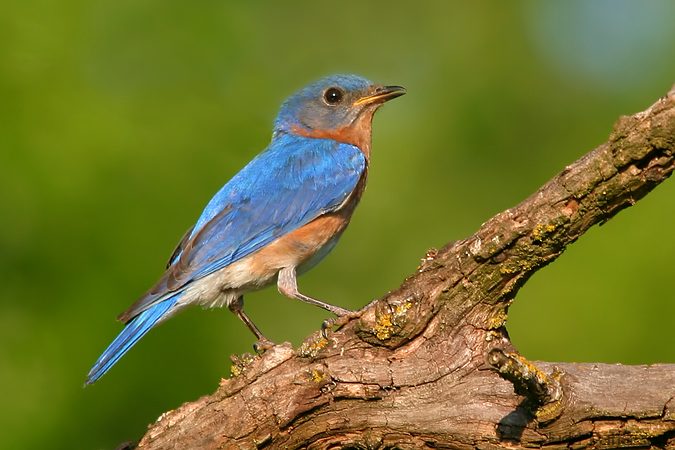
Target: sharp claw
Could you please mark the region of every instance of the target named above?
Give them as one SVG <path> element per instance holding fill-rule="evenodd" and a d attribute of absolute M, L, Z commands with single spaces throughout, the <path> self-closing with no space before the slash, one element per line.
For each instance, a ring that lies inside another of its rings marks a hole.
<path fill-rule="evenodd" d="M 329 331 L 333 326 L 335 322 L 335 319 L 327 319 L 322 322 L 321 329 L 321 334 L 324 339 L 328 339 L 328 333 Z"/>
<path fill-rule="evenodd" d="M 345 310 L 345 313 L 333 318 L 327 319 L 322 322 L 321 329 L 321 336 L 328 340 L 328 333 L 335 327 L 340 328 L 344 325 L 351 320 L 360 316 L 360 311 L 353 311 Z"/>
<path fill-rule="evenodd" d="M 253 347 L 254 351 L 258 354 L 261 354 L 270 349 L 274 346 L 274 343 L 266 339 L 260 339 L 260 340 L 255 343 L 254 343 Z"/>

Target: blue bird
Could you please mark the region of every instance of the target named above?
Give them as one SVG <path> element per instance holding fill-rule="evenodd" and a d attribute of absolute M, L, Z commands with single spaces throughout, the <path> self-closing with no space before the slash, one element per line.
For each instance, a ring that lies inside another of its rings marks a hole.
<path fill-rule="evenodd" d="M 98 359 L 88 374 L 86 384 L 92 384 L 108 371 L 128 350 L 152 328 L 191 304 L 210 308 L 226 306 L 241 319 L 254 334 L 263 347 L 272 345 L 243 310 L 243 294 L 276 282 L 280 294 L 321 307 L 339 316 L 350 314 L 348 310 L 299 293 L 296 276 L 311 268 L 330 252 L 345 229 L 365 187 L 371 146 L 371 126 L 374 113 L 385 101 L 404 95 L 405 89 L 399 86 L 381 86 L 355 75 L 334 75 L 322 79 L 302 89 L 284 102 L 275 121 L 270 145 L 221 188 L 209 202 L 195 224 L 182 239 L 170 258 L 165 272 L 155 286 L 117 318 L 127 325 Z"/>

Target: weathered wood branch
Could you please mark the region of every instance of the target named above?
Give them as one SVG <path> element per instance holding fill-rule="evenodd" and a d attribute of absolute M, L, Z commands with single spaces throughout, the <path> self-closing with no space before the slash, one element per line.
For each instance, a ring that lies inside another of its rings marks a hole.
<path fill-rule="evenodd" d="M 397 290 L 366 306 L 358 316 L 324 338 L 317 332 L 295 351 L 289 344 L 278 345 L 261 356 L 236 357 L 231 379 L 223 379 L 217 392 L 162 415 L 137 446 L 144 449 L 175 448 L 358 448 L 369 449 L 400 448 L 618 448 L 622 447 L 675 448 L 675 365 L 627 366 L 617 365 L 528 362 L 510 343 L 505 326 L 509 306 L 521 286 L 537 270 L 556 259 L 565 248 L 595 224 L 602 223 L 633 204 L 670 175 L 675 167 L 675 89 L 644 112 L 619 119 L 608 141 L 569 166 L 522 203 L 491 218 L 473 236 L 429 253 L 418 269 Z"/>

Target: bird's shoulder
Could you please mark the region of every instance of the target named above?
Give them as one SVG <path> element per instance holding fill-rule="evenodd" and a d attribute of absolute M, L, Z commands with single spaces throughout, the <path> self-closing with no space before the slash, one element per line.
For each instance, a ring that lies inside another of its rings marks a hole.
<path fill-rule="evenodd" d="M 342 184 L 360 176 L 366 168 L 367 162 L 362 152 L 355 146 L 328 139 L 309 138 L 285 133 L 275 135 L 269 146 L 254 158 L 217 192 L 207 204 L 192 231 L 190 237 L 194 236 L 226 207 L 230 207 L 236 210 L 240 207 L 249 208 L 256 207 L 252 202 L 262 199 L 257 205 L 266 204 L 269 198 L 278 198 L 297 194 L 297 190 L 306 187 L 320 188 L 333 186 L 340 189 Z"/>

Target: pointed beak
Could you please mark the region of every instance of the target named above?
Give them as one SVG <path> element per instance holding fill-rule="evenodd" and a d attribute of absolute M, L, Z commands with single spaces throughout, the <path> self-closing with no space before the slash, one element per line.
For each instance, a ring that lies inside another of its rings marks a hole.
<path fill-rule="evenodd" d="M 358 106 L 374 104 L 380 104 L 403 95 L 406 93 L 406 88 L 399 86 L 378 86 L 372 94 L 363 97 L 357 100 L 354 104 L 354 106 Z"/>

